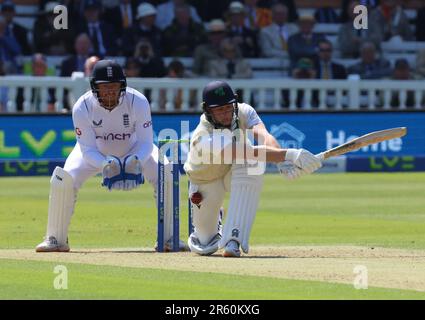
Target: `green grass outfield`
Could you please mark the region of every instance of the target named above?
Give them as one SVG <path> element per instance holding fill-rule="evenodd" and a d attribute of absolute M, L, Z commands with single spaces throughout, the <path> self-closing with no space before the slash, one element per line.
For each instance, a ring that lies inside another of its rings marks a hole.
<path fill-rule="evenodd" d="M 93 266 L 78 264 L 66 264 L 68 271 L 68 290 L 54 290 L 53 285 L 54 279 L 57 274 L 52 273 L 56 263 L 38 262 L 31 261 L 24 264 L 13 260 L 5 260 L 0 262 L 2 273 L 0 280 L 0 298 L 39 299 L 156 299 L 166 300 L 197 299 L 228 300 L 238 299 L 255 300 L 298 299 L 424 299 L 425 294 L 413 291 L 375 288 L 370 288 L 366 290 L 356 290 L 352 285 L 328 283 L 315 281 L 289 280 L 250 276 L 238 276 L 215 273 L 191 272 L 181 272 L 144 268 L 130 268 L 103 266 Z"/>
<path fill-rule="evenodd" d="M 425 250 L 425 173 L 403 173 L 377 174 L 317 174 L 305 177 L 295 182 L 289 182 L 277 175 L 266 175 L 259 207 L 250 242 L 251 246 L 337 246 L 346 245 L 421 250 Z M 72 272 L 70 278 L 70 288 L 62 292 L 52 289 L 54 263 L 48 262 L 0 259 L 0 299 L 86 298 L 171 299 L 389 299 L 425 299 L 425 292 L 371 287 L 367 290 L 355 290 L 352 285 L 315 281 L 280 279 L 264 276 L 242 276 L 205 272 L 196 272 L 112 266 L 99 266 L 79 264 L 67 264 Z M 70 248 L 153 248 L 156 236 L 156 213 L 152 190 L 148 184 L 133 192 L 108 192 L 100 188 L 100 178 L 92 178 L 81 189 L 70 229 Z M 49 186 L 49 177 L 33 177 L 29 178 L 0 178 L 0 249 L 33 249 L 42 239 L 46 229 Z M 181 234 L 187 236 L 187 201 L 182 196 L 181 205 Z M 182 178 L 182 195 L 186 194 L 186 182 Z M 97 287 L 96 292 L 90 292 L 89 287 Z M 211 262 L 222 258 L 211 256 Z"/>

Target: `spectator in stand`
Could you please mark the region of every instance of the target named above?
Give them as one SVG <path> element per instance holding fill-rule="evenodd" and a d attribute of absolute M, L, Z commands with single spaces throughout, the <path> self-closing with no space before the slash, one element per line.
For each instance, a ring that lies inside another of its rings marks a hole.
<path fill-rule="evenodd" d="M 271 8 L 274 4 L 279 3 L 285 5 L 288 9 L 288 22 L 293 23 L 294 23 L 299 20 L 297 19 L 299 18 L 298 14 L 295 0 L 258 0 L 258 7 Z"/>
<path fill-rule="evenodd" d="M 302 58 L 297 61 L 297 62 L 294 69 L 292 71 L 292 78 L 297 79 L 315 79 L 317 78 L 316 73 L 315 66 L 314 68 L 314 63 L 311 59 L 307 58 Z"/>
<path fill-rule="evenodd" d="M 32 58 L 31 69 L 31 75 L 35 77 L 43 77 L 47 75 L 47 70 L 48 68 L 46 58 L 43 54 L 39 53 L 35 53 Z M 41 105 L 42 101 L 42 88 L 38 87 L 34 87 L 31 92 L 31 99 L 32 111 L 41 112 L 45 107 Z M 47 105 L 47 111 L 51 112 L 55 111 L 55 88 L 48 88 Z M 22 99 L 21 103 L 23 102 L 23 98 L 18 93 L 18 99 Z"/>
<path fill-rule="evenodd" d="M 288 44 L 288 49 L 291 62 L 291 70 L 301 58 L 307 58 L 311 59 L 316 64 L 318 60 L 317 50 L 318 44 L 321 40 L 325 38 L 322 34 L 314 33 L 313 30 L 315 24 L 315 20 L 313 16 L 306 15 L 300 17 L 299 22 L 299 32 L 289 37 Z"/>
<path fill-rule="evenodd" d="M 117 37 L 112 26 L 100 20 L 101 5 L 99 0 L 85 0 L 84 5 L 84 21 L 78 25 L 78 34 L 85 33 L 89 35 L 92 45 L 92 50 L 91 54 L 101 57 L 108 56 L 113 56 L 117 54 Z"/>
<path fill-rule="evenodd" d="M 167 101 L 167 91 L 164 89 L 160 90 L 159 103 L 159 107 L 162 109 L 170 109 L 181 110 L 183 102 L 183 90 L 178 88 L 173 90 L 174 91 L 172 101 Z M 173 78 L 177 79 L 182 78 L 190 78 L 191 74 L 187 72 L 182 62 L 178 60 L 172 60 L 167 68 L 167 72 L 166 77 L 169 78 Z M 196 97 L 196 91 L 191 90 L 189 96 L 189 106 L 195 105 Z M 171 106 L 168 104 L 172 104 Z"/>
<path fill-rule="evenodd" d="M 268 8 L 262 8 L 257 5 L 258 0 L 244 0 L 245 12 L 246 12 L 245 21 L 245 26 L 253 30 L 258 30 L 265 27 L 270 25 L 272 22 L 272 11 Z"/>
<path fill-rule="evenodd" d="M 75 53 L 66 59 L 63 60 L 61 65 L 60 76 L 65 77 L 69 77 L 75 71 L 84 72 L 84 67 L 86 59 L 88 58 L 91 51 L 91 43 L 90 39 L 86 33 L 81 33 L 83 34 L 78 35 L 75 40 L 74 47 Z"/>
<path fill-rule="evenodd" d="M 333 62 L 332 59 L 333 48 L 332 43 L 328 40 L 321 40 L 318 45 L 319 55 L 319 62 L 316 67 L 316 77 L 319 79 L 329 80 L 330 79 L 346 79 L 347 77 L 346 69 L 343 65 Z"/>
<path fill-rule="evenodd" d="M 156 78 L 163 77 L 166 72 L 163 60 L 161 57 L 155 56 L 151 43 L 147 40 L 141 40 L 136 46 L 134 56 L 139 62 L 140 66 L 140 72 L 139 77 L 150 78 Z"/>
<path fill-rule="evenodd" d="M 316 79 L 316 72 L 313 60 L 306 58 L 301 58 L 295 64 L 291 75 L 293 79 Z M 306 104 L 304 94 L 304 90 L 297 90 L 296 95 L 296 104 L 297 108 L 304 108 Z M 288 107 L 290 105 L 289 90 L 285 89 L 282 92 L 283 103 L 284 107 Z M 318 93 L 316 89 L 312 93 L 312 98 L 311 103 L 315 108 L 318 104 Z"/>
<path fill-rule="evenodd" d="M 219 58 L 219 48 L 221 41 L 225 38 L 226 34 L 226 27 L 224 22 L 220 19 L 216 19 L 209 22 L 207 30 L 208 34 L 208 43 L 201 44 L 196 47 L 195 50 L 192 69 L 194 73 L 200 76 L 207 76 L 209 73 L 209 61 Z"/>
<path fill-rule="evenodd" d="M 137 10 L 136 21 L 131 29 L 130 29 L 124 33 L 123 40 L 124 45 L 122 47 L 124 55 L 128 56 L 133 54 L 136 44 L 140 41 L 146 39 L 152 44 L 153 49 L 156 56 L 162 56 L 162 51 L 161 47 L 162 37 L 161 30 L 155 26 L 155 22 L 157 11 L 153 5 L 145 2 L 139 5 Z"/>
<path fill-rule="evenodd" d="M 335 79 L 342 80 L 347 78 L 346 70 L 344 66 L 333 61 L 332 60 L 333 47 L 332 43 L 328 40 L 321 40 L 318 47 L 319 53 L 319 62 L 316 66 L 316 79 L 330 80 Z M 327 90 L 325 99 L 326 103 L 329 106 L 333 104 L 329 98 L 334 97 L 336 92 L 332 90 Z M 313 92 L 313 100 L 315 105 L 319 105 L 319 93 L 316 89 Z"/>
<path fill-rule="evenodd" d="M 0 61 L 3 61 L 3 66 L 5 73 L 9 74 L 18 73 L 17 58 L 21 53 L 21 49 L 15 38 L 6 34 L 7 28 L 6 19 L 2 16 L 0 16 Z"/>
<path fill-rule="evenodd" d="M 425 49 L 420 49 L 422 50 L 418 50 L 416 57 L 416 70 L 415 74 L 417 78 L 421 79 L 425 79 Z"/>
<path fill-rule="evenodd" d="M 399 37 L 405 41 L 409 41 L 414 40 L 413 32 L 410 26 L 410 22 L 401 5 L 400 0 L 382 0 L 381 5 L 372 11 L 369 18 L 369 30 L 372 37 L 376 37 L 380 42 L 384 41 L 388 41 L 394 37 Z"/>
<path fill-rule="evenodd" d="M 86 60 L 89 56 L 89 52 L 91 51 L 91 43 L 90 39 L 87 34 L 81 33 L 75 40 L 74 49 L 76 53 L 62 61 L 60 71 L 60 77 L 71 77 L 74 72 L 79 72 L 84 73 L 84 68 Z M 71 106 L 69 102 L 69 91 L 65 88 L 63 98 L 63 105 L 65 109 L 70 110 Z"/>
<path fill-rule="evenodd" d="M 341 10 L 340 21 L 341 23 L 345 23 L 349 21 L 353 21 L 351 19 L 351 14 L 349 14 L 353 11 L 348 11 L 348 7 L 349 8 L 352 1 L 353 0 L 343 0 L 341 6 Z M 379 0 L 358 0 L 358 5 L 363 5 L 367 7 L 369 11 L 369 12 L 373 9 L 377 7 L 379 4 Z"/>
<path fill-rule="evenodd" d="M 85 77 L 89 77 L 93 74 L 92 73 L 94 66 L 100 59 L 98 56 L 90 56 L 86 61 L 84 65 L 84 73 Z"/>
<path fill-rule="evenodd" d="M 55 2 L 48 2 L 45 6 L 44 10 L 36 20 L 34 24 L 33 36 L 35 51 L 41 53 L 48 55 L 66 55 L 72 52 L 73 38 L 73 33 L 71 28 L 65 29 L 58 29 L 54 28 L 53 23 L 56 16 L 53 9 L 61 3 Z"/>
<path fill-rule="evenodd" d="M 27 29 L 13 21 L 15 16 L 15 4 L 11 1 L 4 1 L 1 7 L 1 14 L 5 19 L 7 26 L 6 31 L 6 35 L 14 38 L 19 45 L 21 49 L 23 55 L 31 55 L 32 51 L 28 41 Z"/>
<path fill-rule="evenodd" d="M 116 5 L 104 9 L 104 14 L 103 12 L 102 20 L 107 23 L 113 27 L 116 34 L 121 35 L 127 30 L 131 28 L 134 24 L 137 9 L 136 4 L 137 6 L 137 1 L 125 0 L 120 0 L 116 2 Z"/>
<path fill-rule="evenodd" d="M 405 59 L 397 59 L 395 62 L 394 68 L 391 79 L 394 80 L 403 80 L 401 81 L 410 80 L 414 80 L 414 76 L 412 75 L 408 61 Z M 393 90 L 391 97 L 391 101 L 390 103 L 391 107 L 398 107 L 402 105 L 401 100 L 401 91 L 397 90 L 395 93 Z M 414 91 L 409 90 L 406 92 L 406 96 L 405 105 L 408 107 L 413 107 L 415 104 L 415 95 Z"/>
<path fill-rule="evenodd" d="M 191 17 L 190 12 L 190 6 L 186 4 L 182 4 L 175 7 L 175 17 L 171 25 L 168 26 L 163 32 L 163 51 L 165 56 L 182 57 L 189 57 L 193 56 L 194 48 L 198 45 L 206 41 L 206 37 L 203 25 L 194 21 Z"/>
<path fill-rule="evenodd" d="M 360 48 L 365 41 L 371 41 L 375 43 L 376 48 L 380 49 L 380 38 L 375 35 L 371 35 L 369 29 L 358 29 L 353 28 L 353 21 L 357 15 L 353 13 L 355 7 L 361 3 L 357 0 L 351 0 L 347 9 L 347 14 L 350 18 L 350 20 L 344 23 L 340 28 L 338 35 L 337 42 L 338 42 L 342 58 L 351 59 L 359 57 L 360 53 Z"/>
<path fill-rule="evenodd" d="M 140 77 L 140 63 L 138 59 L 133 57 L 130 57 L 126 59 L 124 67 L 125 74 L 127 78 L 130 77 Z"/>
<path fill-rule="evenodd" d="M 233 79 L 252 78 L 252 70 L 249 62 L 244 59 L 241 54 L 239 47 L 235 44 L 233 40 L 229 38 L 225 38 L 220 44 L 220 58 L 215 60 L 210 61 L 209 72 L 209 76 L 212 78 Z"/>
<path fill-rule="evenodd" d="M 328 7 L 323 7 L 317 8 L 314 14 L 317 23 L 339 23 L 339 17 L 335 11 L 332 7 L 326 6 Z"/>
<path fill-rule="evenodd" d="M 187 5 L 186 0 L 170 0 L 167 2 L 159 5 L 157 8 L 156 26 L 162 30 L 164 30 L 171 25 L 175 17 L 176 7 L 180 6 L 185 5 L 189 6 L 189 13 L 191 20 L 196 23 L 201 24 L 202 22 L 195 8 L 192 6 Z"/>
<path fill-rule="evenodd" d="M 266 57 L 271 57 L 288 58 L 288 38 L 298 32 L 298 29 L 296 25 L 287 22 L 288 11 L 287 7 L 277 2 L 272 8 L 273 23 L 269 26 L 265 27 L 260 30 L 259 39 L 262 55 Z"/>
<path fill-rule="evenodd" d="M 230 4 L 228 12 L 228 26 L 227 37 L 231 38 L 233 42 L 239 46 L 241 53 L 244 58 L 251 57 L 259 57 L 259 48 L 257 38 L 257 32 L 245 26 L 245 20 L 246 14 L 245 9 L 242 3 L 237 1 L 235 1 Z"/>
<path fill-rule="evenodd" d="M 362 46 L 360 51 L 361 57 L 361 61 L 358 63 L 348 68 L 348 74 L 357 74 L 363 79 L 381 79 L 390 76 L 391 72 L 391 66 L 389 62 L 385 59 L 377 57 L 377 50 L 375 44 L 372 42 L 365 42 Z"/>

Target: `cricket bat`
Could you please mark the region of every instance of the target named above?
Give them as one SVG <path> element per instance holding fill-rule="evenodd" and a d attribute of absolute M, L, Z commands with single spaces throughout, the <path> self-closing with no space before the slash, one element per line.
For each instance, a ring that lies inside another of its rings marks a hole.
<path fill-rule="evenodd" d="M 379 131 L 375 131 L 352 140 L 348 142 L 331 149 L 327 150 L 316 155 L 322 161 L 328 158 L 344 154 L 353 151 L 357 150 L 365 146 L 396 138 L 403 137 L 407 132 L 407 127 L 398 127 Z"/>

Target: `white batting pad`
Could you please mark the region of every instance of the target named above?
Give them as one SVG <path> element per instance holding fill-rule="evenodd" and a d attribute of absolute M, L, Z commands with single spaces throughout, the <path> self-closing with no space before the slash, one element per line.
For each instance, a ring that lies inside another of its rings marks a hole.
<path fill-rule="evenodd" d="M 249 246 L 249 239 L 253 223 L 254 222 L 263 182 L 263 175 L 248 175 L 248 170 L 246 166 L 242 166 L 234 165 L 232 169 L 231 189 L 229 205 L 226 219 L 224 223 L 223 236 L 218 246 L 222 248 L 231 240 L 235 240 L 239 242 L 243 251 L 248 254 Z"/>
<path fill-rule="evenodd" d="M 59 167 L 56 167 L 52 175 L 50 182 L 51 187 L 50 188 L 48 215 L 47 237 L 54 236 L 60 245 L 66 244 L 71 217 L 73 213 L 76 199 L 76 195 L 74 190 L 73 179 L 70 174 Z"/>

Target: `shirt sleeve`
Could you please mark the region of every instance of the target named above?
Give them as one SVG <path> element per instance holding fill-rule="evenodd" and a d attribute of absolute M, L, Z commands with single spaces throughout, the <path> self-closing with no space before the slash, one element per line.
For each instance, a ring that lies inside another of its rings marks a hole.
<path fill-rule="evenodd" d="M 252 106 L 245 104 L 241 106 L 241 111 L 245 113 L 246 119 L 247 128 L 251 128 L 256 125 L 260 123 L 262 123 L 262 121 L 258 115 L 256 111 Z"/>
<path fill-rule="evenodd" d="M 135 130 L 137 139 L 137 143 L 133 149 L 135 153 L 143 164 L 147 161 L 151 154 L 153 149 L 153 134 L 152 121 L 149 103 L 148 103 L 147 99 L 136 99 L 135 103 L 139 103 L 140 105 L 135 106 L 135 117 L 136 115 Z"/>
<path fill-rule="evenodd" d="M 73 117 L 73 121 L 76 134 L 77 141 L 79 144 L 82 152 L 83 158 L 86 161 L 92 166 L 96 168 L 101 169 L 105 160 L 105 156 L 97 149 L 96 140 L 96 135 L 93 129 L 90 125 L 87 112 L 85 112 L 83 108 L 74 108 Z"/>

